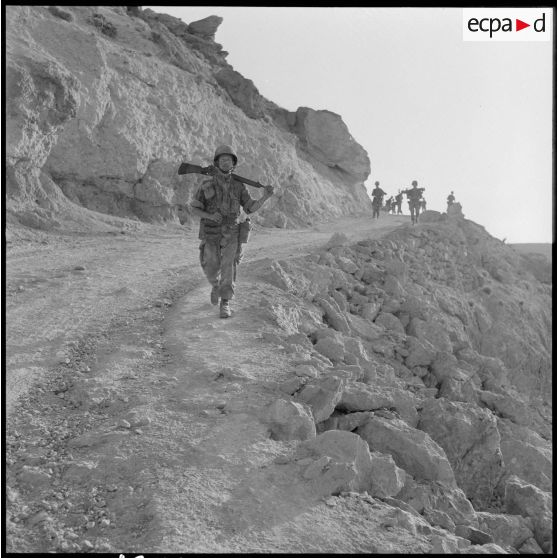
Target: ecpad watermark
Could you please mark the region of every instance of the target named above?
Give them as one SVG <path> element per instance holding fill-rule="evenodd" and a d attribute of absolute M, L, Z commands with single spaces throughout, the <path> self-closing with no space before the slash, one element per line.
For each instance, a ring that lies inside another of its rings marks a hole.
<path fill-rule="evenodd" d="M 551 8 L 463 8 L 463 41 L 518 41 L 522 42 L 529 41 L 550 41 L 552 35 L 553 13 Z"/>

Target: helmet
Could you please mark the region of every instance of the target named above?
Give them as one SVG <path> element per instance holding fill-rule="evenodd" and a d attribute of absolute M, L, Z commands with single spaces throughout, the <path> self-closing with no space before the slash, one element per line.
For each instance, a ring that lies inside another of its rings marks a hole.
<path fill-rule="evenodd" d="M 379 184 L 378 180 L 377 182 L 376 180 L 375 185 L 378 186 Z"/>
<path fill-rule="evenodd" d="M 415 180 L 413 180 L 412 183 L 413 186 L 416 186 L 417 185 L 417 181 Z"/>
<path fill-rule="evenodd" d="M 217 160 L 220 155 L 222 155 L 227 154 L 232 156 L 235 167 L 237 164 L 237 157 L 234 153 L 231 147 L 227 145 L 220 145 L 215 151 L 214 158 L 213 160 L 216 165 L 217 161 Z"/>

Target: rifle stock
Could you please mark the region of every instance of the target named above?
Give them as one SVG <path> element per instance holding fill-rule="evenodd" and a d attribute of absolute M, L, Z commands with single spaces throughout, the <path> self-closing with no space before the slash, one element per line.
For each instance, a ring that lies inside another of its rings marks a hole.
<path fill-rule="evenodd" d="M 215 171 L 215 167 L 211 165 L 206 167 L 188 163 L 182 163 L 178 170 L 178 175 L 187 174 L 200 174 L 212 176 Z M 259 188 L 264 188 L 265 186 L 260 183 L 240 176 L 233 173 L 231 176 L 238 181 L 251 186 Z"/>

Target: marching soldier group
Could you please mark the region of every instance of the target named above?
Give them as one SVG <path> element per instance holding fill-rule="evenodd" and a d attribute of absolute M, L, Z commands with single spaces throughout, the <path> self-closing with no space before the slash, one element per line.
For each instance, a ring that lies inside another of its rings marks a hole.
<path fill-rule="evenodd" d="M 412 187 L 404 190 L 399 189 L 397 195 L 389 197 L 384 204 L 383 198 L 388 194 L 380 188 L 378 180 L 375 183 L 375 187 L 372 191 L 373 218 L 379 218 L 381 208 L 389 214 L 402 214 L 401 207 L 404 193 L 406 195 L 413 224 L 417 223 L 419 218 L 419 213 L 426 211 L 426 201 L 423 195 L 425 188 L 419 188 L 416 180 L 412 180 Z M 453 190 L 447 198 L 448 209 L 456 201 Z"/>

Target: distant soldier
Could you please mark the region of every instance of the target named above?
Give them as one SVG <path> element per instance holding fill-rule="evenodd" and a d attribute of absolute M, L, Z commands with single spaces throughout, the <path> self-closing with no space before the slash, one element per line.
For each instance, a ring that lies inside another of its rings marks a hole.
<path fill-rule="evenodd" d="M 403 197 L 403 195 L 401 191 L 401 189 L 399 189 L 398 193 L 395 197 L 396 204 L 397 208 L 397 214 L 402 214 L 401 206 Z"/>
<path fill-rule="evenodd" d="M 420 200 L 425 189 L 426 188 L 418 188 L 416 179 L 412 183 L 412 188 L 404 190 L 403 193 L 405 193 L 409 202 L 409 207 L 411 215 L 412 223 L 414 224 L 418 222 L 418 218 L 420 211 Z"/>
<path fill-rule="evenodd" d="M 454 203 L 455 199 L 454 193 L 452 190 L 450 194 L 447 198 L 447 207 L 449 211 L 450 206 Z"/>
<path fill-rule="evenodd" d="M 391 207 L 390 208 L 391 214 L 395 214 L 397 203 L 395 198 L 394 198 L 391 203 Z"/>
<path fill-rule="evenodd" d="M 424 212 L 426 209 L 426 203 L 427 203 L 425 199 L 423 198 L 421 198 L 420 203 L 420 208 L 421 212 Z"/>
<path fill-rule="evenodd" d="M 388 215 L 391 209 L 391 205 L 393 198 L 393 196 L 389 196 L 391 197 L 387 199 L 385 205 L 385 210 L 387 211 Z"/>
<path fill-rule="evenodd" d="M 379 218 L 380 210 L 382 206 L 383 196 L 387 194 L 379 186 L 379 181 L 375 181 L 375 187 L 371 193 L 373 198 L 372 202 L 373 210 L 373 218 Z"/>

